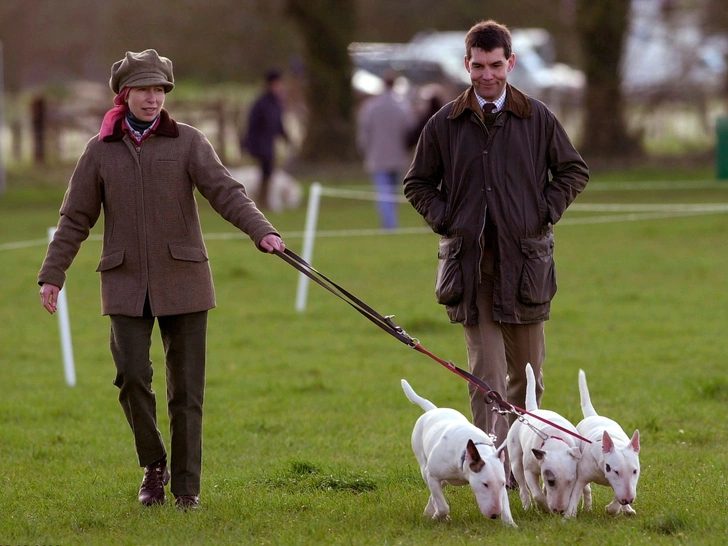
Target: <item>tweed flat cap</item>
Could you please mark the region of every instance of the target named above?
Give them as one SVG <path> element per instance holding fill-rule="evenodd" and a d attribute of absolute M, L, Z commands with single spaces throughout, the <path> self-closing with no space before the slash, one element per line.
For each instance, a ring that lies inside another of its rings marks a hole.
<path fill-rule="evenodd" d="M 168 58 L 159 56 L 156 50 L 148 49 L 139 53 L 127 52 L 125 58 L 115 62 L 112 66 L 109 84 L 112 91 L 117 94 L 126 87 L 162 86 L 168 94 L 174 87 L 174 80 L 172 62 Z"/>

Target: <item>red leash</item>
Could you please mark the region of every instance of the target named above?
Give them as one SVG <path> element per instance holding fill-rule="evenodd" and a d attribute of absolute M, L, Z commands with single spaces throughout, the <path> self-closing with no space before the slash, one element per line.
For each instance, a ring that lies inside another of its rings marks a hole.
<path fill-rule="evenodd" d="M 346 302 L 372 322 L 389 334 L 410 347 L 428 356 L 448 369 L 474 385 L 485 394 L 486 403 L 491 403 L 498 407 L 498 412 L 528 415 L 558 429 L 563 432 L 591 444 L 589 439 L 579 435 L 559 425 L 503 400 L 500 394 L 493 390 L 481 379 L 449 362 L 442 359 L 433 354 L 420 345 L 419 340 L 413 338 L 403 329 L 391 320 L 393 315 L 383 316 L 368 305 L 321 273 L 316 270 L 303 259 L 288 249 L 283 252 L 274 251 L 274 253 L 302 273 L 327 290 Z"/>
<path fill-rule="evenodd" d="M 454 373 L 462 377 L 480 389 L 486 396 L 486 403 L 492 403 L 498 407 L 501 412 L 510 412 L 523 415 L 528 415 L 549 425 L 554 427 L 563 432 L 588 443 L 592 443 L 590 440 L 559 425 L 519 407 L 503 400 L 499 393 L 491 389 L 486 383 L 470 373 L 457 367 L 451 362 L 444 361 L 424 348 L 418 343 L 412 347 L 418 351 L 428 356 L 442 365 Z"/>

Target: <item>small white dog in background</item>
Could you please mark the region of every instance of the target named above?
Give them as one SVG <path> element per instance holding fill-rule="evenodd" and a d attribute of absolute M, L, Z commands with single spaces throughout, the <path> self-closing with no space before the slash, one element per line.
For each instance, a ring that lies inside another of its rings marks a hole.
<path fill-rule="evenodd" d="M 567 511 L 574 487 L 577 481 L 577 467 L 581 454 L 581 440 L 539 420 L 531 423 L 523 422 L 519 419 L 512 424 L 506 439 L 512 472 L 519 485 L 519 493 L 524 509 L 529 510 L 532 498 L 541 510 L 546 512 L 563 513 Z M 527 383 L 526 402 L 526 411 L 543 418 L 569 431 L 578 432 L 573 424 L 556 412 L 538 408 L 535 389 L 536 382 L 531 365 L 527 363 L 526 368 Z"/>
<path fill-rule="evenodd" d="M 469 484 L 475 495 L 479 509 L 485 517 L 494 519 L 500 516 L 504 525 L 516 526 L 511 514 L 505 479 L 503 446 L 496 451 L 492 438 L 468 421 L 462 413 L 450 408 L 438 408 L 429 401 L 417 395 L 405 379 L 400 382 L 408 399 L 421 407 L 424 411 L 415 424 L 411 439 L 412 448 L 419 464 L 422 476 L 431 493 L 424 514 L 432 518 L 449 520 L 449 506 L 443 494 L 444 485 L 463 486 Z"/>
<path fill-rule="evenodd" d="M 295 209 L 301 206 L 303 195 L 301 185 L 298 181 L 283 170 L 278 168 L 273 171 L 271 176 L 269 192 L 269 204 L 272 211 L 277 212 L 288 209 Z M 230 174 L 239 182 L 244 186 L 249 196 L 255 200 L 258 194 L 258 190 L 260 183 L 260 172 L 257 166 L 242 167 L 229 169 Z"/>
<path fill-rule="evenodd" d="M 635 499 L 640 470 L 639 453 L 640 449 L 639 430 L 635 431 L 630 439 L 616 421 L 597 414 L 591 402 L 584 371 L 579 369 L 578 380 L 582 412 L 584 419 L 576 425 L 579 433 L 593 443 L 584 446 L 578 470 L 578 478 L 566 516 L 571 517 L 576 515 L 579 502 L 583 493 L 585 510 L 592 510 L 590 482 L 612 487 L 615 497 L 606 508 L 607 513 L 614 515 L 620 513 L 631 515 L 637 513 L 631 506 Z"/>

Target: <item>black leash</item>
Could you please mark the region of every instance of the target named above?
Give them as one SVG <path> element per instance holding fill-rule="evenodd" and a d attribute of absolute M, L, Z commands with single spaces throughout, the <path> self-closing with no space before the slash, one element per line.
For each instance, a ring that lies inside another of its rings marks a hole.
<path fill-rule="evenodd" d="M 569 430 L 503 400 L 500 394 L 493 390 L 482 380 L 469 372 L 458 367 L 450 361 L 446 361 L 438 357 L 421 346 L 418 339 L 412 337 L 402 328 L 392 321 L 393 315 L 383 316 L 364 302 L 314 268 L 302 258 L 287 248 L 282 252 L 274 249 L 274 253 L 296 269 L 327 290 L 347 303 L 377 326 L 403 343 L 429 357 L 468 381 L 485 393 L 486 403 L 492 403 L 502 413 L 526 414 L 581 440 L 590 443 L 591 441 Z"/>

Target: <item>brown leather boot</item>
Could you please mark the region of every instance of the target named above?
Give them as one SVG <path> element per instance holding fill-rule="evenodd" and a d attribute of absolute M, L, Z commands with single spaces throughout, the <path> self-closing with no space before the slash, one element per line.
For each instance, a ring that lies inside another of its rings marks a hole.
<path fill-rule="evenodd" d="M 197 509 L 199 506 L 199 497 L 195 495 L 180 495 L 176 497 L 176 502 L 175 500 L 176 507 L 184 511 Z"/>
<path fill-rule="evenodd" d="M 146 467 L 143 480 L 139 490 L 138 499 L 140 503 L 146 506 L 150 506 L 156 504 L 164 504 L 166 499 L 164 488 L 170 479 L 170 473 L 167 468 L 166 463 L 166 457 Z"/>

